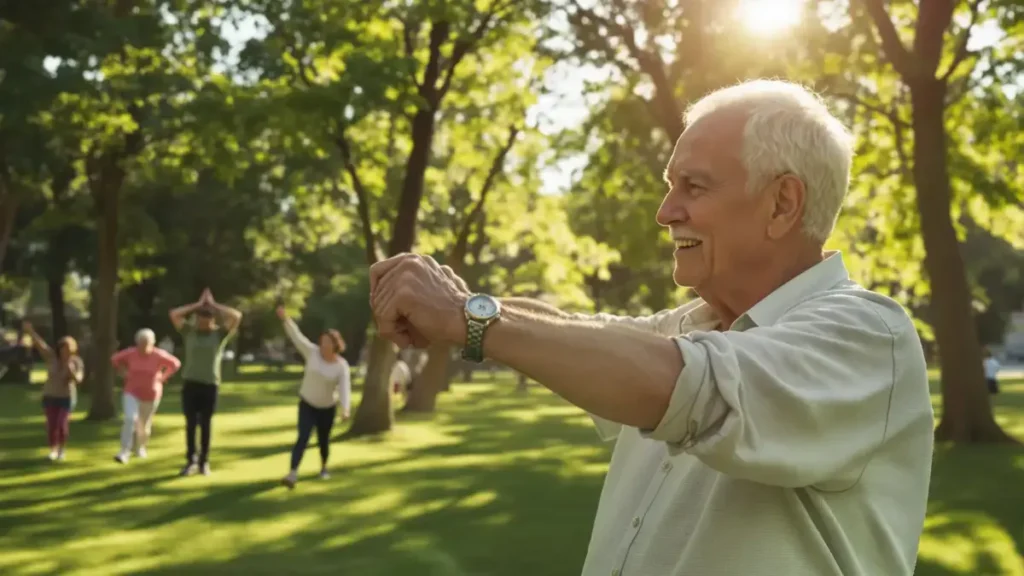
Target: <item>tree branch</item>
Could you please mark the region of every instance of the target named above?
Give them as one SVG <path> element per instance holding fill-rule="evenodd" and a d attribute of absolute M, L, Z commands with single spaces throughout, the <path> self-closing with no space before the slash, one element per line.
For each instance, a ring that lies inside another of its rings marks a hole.
<path fill-rule="evenodd" d="M 918 14 L 912 51 L 917 68 L 917 76 L 922 80 L 934 80 L 942 54 L 945 38 L 945 33 L 950 25 L 955 6 L 958 0 L 930 0 L 919 3 Z"/>
<path fill-rule="evenodd" d="M 413 23 L 411 18 L 405 19 L 400 19 L 402 26 L 402 31 L 404 51 L 406 55 L 411 61 L 415 62 L 416 39 L 419 34 L 420 26 L 419 22 Z M 418 86 L 415 71 L 411 75 L 411 79 L 414 85 Z"/>
<path fill-rule="evenodd" d="M 580 6 L 577 0 L 576 7 L 581 17 L 576 20 L 582 23 L 582 17 L 608 29 L 613 35 L 621 40 L 630 56 L 635 59 L 639 68 L 655 86 L 653 101 L 646 102 L 653 112 L 654 119 L 673 143 L 683 131 L 682 112 L 674 93 L 674 85 L 667 72 L 666 67 L 657 49 L 649 49 L 638 44 L 635 31 L 630 25 L 617 23 L 613 18 L 607 18 L 596 14 L 593 10 Z M 620 0 L 614 0 L 613 5 L 619 13 L 626 12 L 627 6 Z M 610 47 L 606 40 L 601 41 Z"/>
<path fill-rule="evenodd" d="M 611 44 L 607 35 L 598 33 L 589 35 L 585 38 L 597 45 L 596 50 L 603 52 L 606 60 L 614 65 L 627 77 L 635 71 L 624 58 L 617 53 L 616 47 Z M 585 14 L 583 9 L 578 7 L 576 12 L 565 12 L 572 26 L 576 29 L 578 38 L 582 36 L 582 32 L 590 26 L 600 26 L 600 17 L 592 14 Z M 589 47 L 584 40 L 582 48 L 586 51 Z"/>
<path fill-rule="evenodd" d="M 468 239 L 474 222 L 481 216 L 489 193 L 493 187 L 498 175 L 502 173 L 506 158 L 513 146 L 521 130 L 518 126 L 513 125 L 509 130 L 507 139 L 493 160 L 491 166 L 483 184 L 478 198 L 462 223 L 449 256 L 449 260 L 456 263 L 461 267 L 468 249 Z"/>
<path fill-rule="evenodd" d="M 298 76 L 301 81 L 306 87 L 310 88 L 314 87 L 316 79 L 319 73 L 312 63 L 306 64 L 306 51 L 304 47 L 299 46 L 296 41 L 286 46 L 287 53 L 295 59 L 298 65 Z M 301 49 L 302 53 L 298 53 Z M 312 67 L 312 73 L 310 70 Z"/>
<path fill-rule="evenodd" d="M 957 102 L 977 86 L 977 82 L 973 81 L 971 75 L 965 75 L 958 80 L 948 85 L 944 106 L 948 107 Z"/>
<path fill-rule="evenodd" d="M 834 93 L 829 95 L 837 99 L 842 100 L 859 107 L 874 113 L 889 120 L 895 126 L 899 126 L 903 128 L 910 128 L 909 124 L 901 119 L 899 117 L 895 107 L 886 108 L 880 105 L 868 102 L 855 94 L 838 93 Z"/>
<path fill-rule="evenodd" d="M 913 169 L 912 162 L 905 148 L 905 142 L 904 129 L 911 129 L 906 123 L 899 122 L 895 104 L 892 108 L 892 114 L 890 117 L 894 132 L 894 144 L 900 164 L 899 169 L 904 179 L 913 182 Z M 903 93 L 908 89 L 904 86 Z"/>
<path fill-rule="evenodd" d="M 969 3 L 970 17 L 969 23 L 961 33 L 957 41 L 957 46 L 954 54 L 954 58 L 945 73 L 941 75 L 942 82 L 948 81 L 951 76 L 956 72 L 958 68 L 968 57 L 971 53 L 968 49 L 968 45 L 972 30 L 977 20 L 981 0 L 975 0 Z"/>
<path fill-rule="evenodd" d="M 340 153 L 346 171 L 352 180 L 352 184 L 357 196 L 357 210 L 360 219 L 365 250 L 368 265 L 371 265 L 383 259 L 374 231 L 369 202 L 369 196 L 360 178 L 352 156 L 350 145 L 344 134 L 344 128 L 339 128 L 333 139 Z"/>
<path fill-rule="evenodd" d="M 446 21 L 432 22 L 429 41 L 429 57 L 423 75 L 423 81 L 418 84 L 419 95 L 425 99 L 432 110 L 436 111 L 440 100 L 437 85 L 437 81 L 441 74 L 441 47 L 448 38 L 450 30 L 450 24 Z"/>
<path fill-rule="evenodd" d="M 491 21 L 502 7 L 496 4 L 490 11 L 485 14 L 475 28 L 467 35 L 457 40 L 454 45 L 452 52 L 441 86 L 438 91 L 438 99 L 443 98 L 449 90 L 456 70 L 459 64 L 476 44 L 483 39 L 489 28 Z"/>
<path fill-rule="evenodd" d="M 914 77 L 916 72 L 914 64 L 914 58 L 900 39 L 897 31 L 885 8 L 882 0 L 863 0 L 881 38 L 883 50 L 887 58 L 896 70 L 903 78 L 908 80 Z"/>
<path fill-rule="evenodd" d="M 413 57 L 415 53 L 415 38 L 418 34 L 419 26 L 417 23 L 415 26 L 411 23 L 411 19 L 400 19 L 403 26 L 403 32 L 404 50 L 407 57 Z"/>

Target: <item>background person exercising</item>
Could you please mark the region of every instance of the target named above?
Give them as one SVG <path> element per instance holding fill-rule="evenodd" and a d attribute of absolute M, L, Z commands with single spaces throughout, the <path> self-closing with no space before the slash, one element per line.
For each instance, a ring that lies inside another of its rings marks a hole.
<path fill-rule="evenodd" d="M 202 293 L 197 302 L 170 310 L 170 321 L 183 337 L 185 356 L 183 369 L 182 407 L 186 420 L 186 464 L 180 472 L 183 477 L 200 471 L 203 475 L 210 475 L 209 454 L 213 415 L 215 411 L 221 377 L 221 363 L 226 345 L 235 334 L 242 317 L 242 312 L 216 302 L 208 287 Z M 200 449 L 196 451 L 195 434 L 198 426 L 200 433 Z M 186 322 L 186 317 L 194 312 L 195 316 L 194 322 Z M 215 315 L 220 315 L 220 323 L 216 320 Z"/>

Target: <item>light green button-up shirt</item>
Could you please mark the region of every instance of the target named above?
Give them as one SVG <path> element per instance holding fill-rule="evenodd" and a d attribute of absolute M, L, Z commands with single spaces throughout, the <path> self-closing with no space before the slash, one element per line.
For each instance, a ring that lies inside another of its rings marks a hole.
<path fill-rule="evenodd" d="M 722 332 L 710 308 L 701 300 L 646 318 L 627 318 L 598 315 L 596 319 L 660 333 L 676 339 L 685 363 L 663 421 L 653 430 L 641 430 L 594 418 L 603 437 L 617 440 L 599 504 L 582 576 L 910 576 L 913 572 L 926 509 L 933 444 L 933 417 L 922 345 L 910 319 L 897 302 L 852 283 L 839 254 L 834 253 L 769 295 Z"/>

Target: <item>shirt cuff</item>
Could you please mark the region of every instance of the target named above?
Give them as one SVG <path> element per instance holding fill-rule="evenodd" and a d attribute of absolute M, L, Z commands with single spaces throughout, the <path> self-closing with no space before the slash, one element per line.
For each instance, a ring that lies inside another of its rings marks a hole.
<path fill-rule="evenodd" d="M 709 373 L 709 362 L 705 349 L 686 337 L 678 337 L 674 339 L 682 355 L 684 366 L 678 377 L 665 414 L 660 422 L 653 430 L 641 429 L 640 432 L 643 437 L 664 442 L 668 445 L 670 453 L 677 454 L 691 447 L 695 442 L 701 428 L 700 419 L 704 411 L 701 407 L 707 405 L 713 394 L 714 385 Z"/>
<path fill-rule="evenodd" d="M 589 413 L 588 414 L 595 424 L 599 438 L 603 441 L 607 442 L 616 439 L 622 427 L 622 424 L 611 421 Z"/>

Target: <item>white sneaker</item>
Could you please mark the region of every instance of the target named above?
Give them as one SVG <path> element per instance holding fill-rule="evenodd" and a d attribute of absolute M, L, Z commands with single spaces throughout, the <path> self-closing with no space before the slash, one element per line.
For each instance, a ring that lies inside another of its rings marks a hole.
<path fill-rule="evenodd" d="M 53 450 L 48 454 L 48 459 L 51 461 L 56 461 L 58 458 L 59 454 L 57 450 Z"/>
<path fill-rule="evenodd" d="M 130 457 L 129 453 L 121 452 L 114 457 L 114 460 L 121 464 L 127 464 Z"/>
<path fill-rule="evenodd" d="M 147 452 L 145 447 L 139 447 L 136 452 L 137 457 L 144 459 L 147 458 Z"/>
<path fill-rule="evenodd" d="M 297 472 L 293 470 L 286 475 L 281 481 L 282 484 L 290 489 L 294 489 L 295 485 L 297 481 Z"/>
<path fill-rule="evenodd" d="M 65 453 L 63 448 L 62 448 L 58 451 L 57 456 L 57 460 L 60 461 L 64 461 L 65 459 Z"/>
<path fill-rule="evenodd" d="M 319 478 L 322 480 L 326 480 L 331 478 L 330 474 L 329 473 L 326 469 L 323 469 L 319 474 Z"/>

